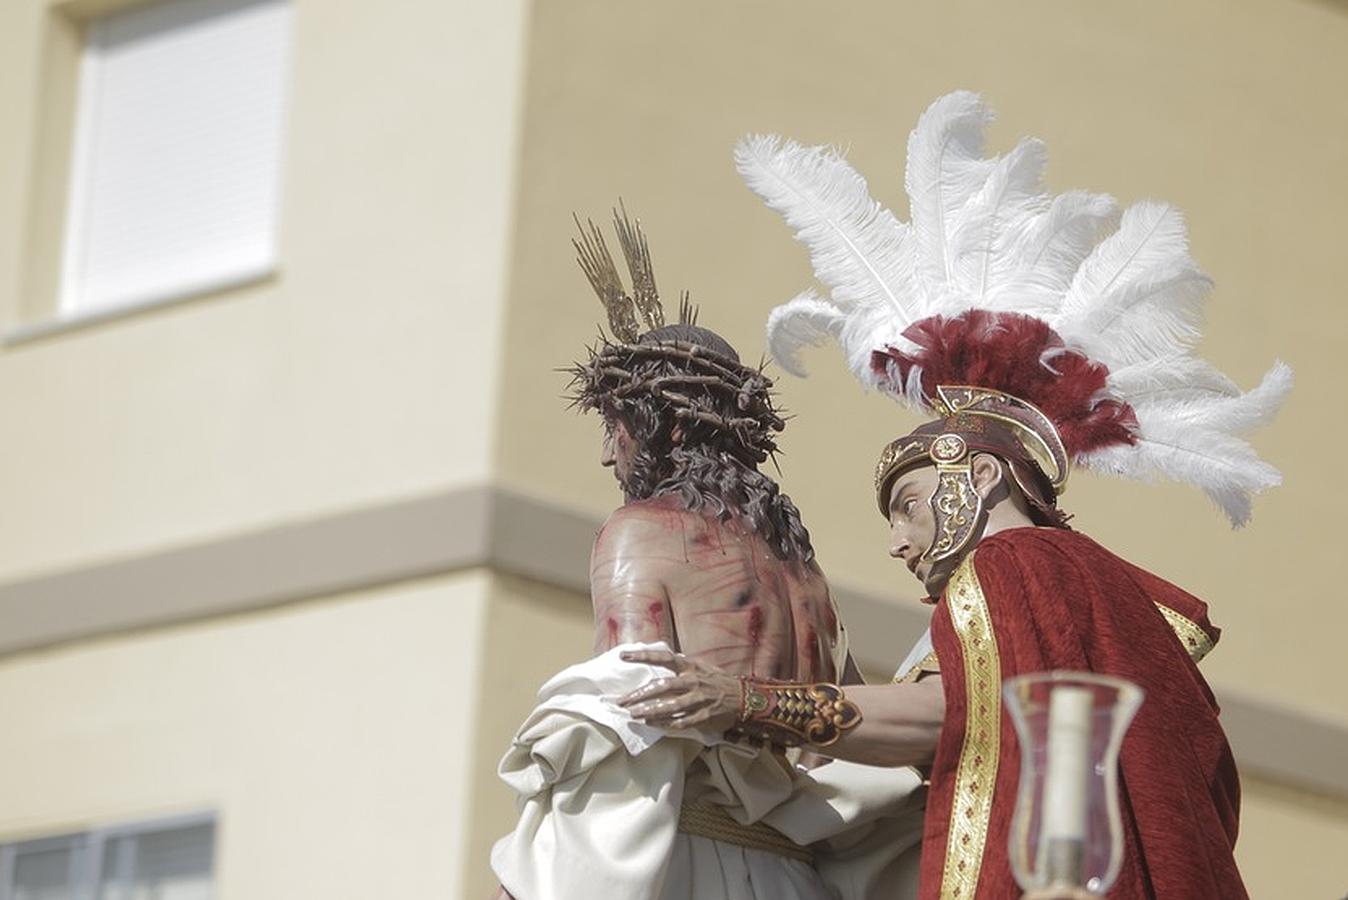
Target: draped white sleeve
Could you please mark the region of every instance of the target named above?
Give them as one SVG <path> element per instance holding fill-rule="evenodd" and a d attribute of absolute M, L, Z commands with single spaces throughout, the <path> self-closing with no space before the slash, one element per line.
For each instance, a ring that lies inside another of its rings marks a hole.
<path fill-rule="evenodd" d="M 620 652 L 656 645 L 622 645 L 561 672 L 539 690 L 540 703 L 521 726 L 500 766 L 500 776 L 516 793 L 521 816 L 514 830 L 495 844 L 491 860 L 498 879 L 517 900 L 569 900 L 599 896 L 639 900 L 715 900 L 719 898 L 775 898 L 779 900 L 879 900 L 913 895 L 894 891 L 894 884 L 909 879 L 899 870 L 916 867 L 912 851 L 921 835 L 921 779 L 911 769 L 884 769 L 834 762 L 806 775 L 767 752 L 725 742 L 720 735 L 690 731 L 666 732 L 633 720 L 615 699 L 667 671 L 621 660 Z M 816 853 L 816 866 L 762 850 L 748 849 L 677 832 L 684 797 L 717 804 L 742 825 L 763 821 Z"/>

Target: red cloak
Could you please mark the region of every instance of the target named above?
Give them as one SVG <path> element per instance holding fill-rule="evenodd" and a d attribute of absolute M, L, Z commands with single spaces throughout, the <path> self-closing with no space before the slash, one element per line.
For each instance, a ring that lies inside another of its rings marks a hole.
<path fill-rule="evenodd" d="M 1019 528 L 989 536 L 964 560 L 933 613 L 932 632 L 946 699 L 946 717 L 933 764 L 922 854 L 921 900 L 1022 897 L 1009 868 L 1007 841 L 1016 795 L 1021 753 L 1013 726 L 1000 701 L 1001 680 L 1014 675 L 1055 669 L 1084 670 L 1126 678 L 1140 685 L 1147 694 L 1122 744 L 1120 790 L 1126 855 L 1110 898 L 1183 898 L 1187 900 L 1237 900 L 1248 897 L 1233 858 L 1239 807 L 1239 784 L 1232 754 L 1218 720 L 1218 705 L 1195 663 L 1219 637 L 1200 601 L 1171 584 L 1115 556 L 1084 535 L 1059 529 Z"/>

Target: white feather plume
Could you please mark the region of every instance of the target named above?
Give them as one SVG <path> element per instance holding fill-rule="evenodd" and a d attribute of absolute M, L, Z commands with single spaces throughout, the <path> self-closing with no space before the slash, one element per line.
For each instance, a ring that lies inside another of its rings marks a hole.
<path fill-rule="evenodd" d="M 1017 258 L 1011 252 L 1048 204 L 1039 182 L 1047 158 L 1043 144 L 1035 139 L 1026 139 L 1007 155 L 997 160 L 983 186 L 968 199 L 954 221 L 947 248 L 949 260 L 949 286 L 971 307 L 986 307 L 989 294 L 999 285 L 1006 282 L 1016 267 Z"/>
<path fill-rule="evenodd" d="M 1150 402 L 1158 400 L 1203 400 L 1214 401 L 1241 394 L 1238 386 L 1209 363 L 1192 355 L 1173 355 L 1157 357 L 1111 370 L 1107 380 L 1111 395 L 1130 398 L 1130 402 Z"/>
<path fill-rule="evenodd" d="M 808 148 L 773 137 L 750 136 L 741 141 L 736 150 L 737 167 L 749 186 L 796 229 L 798 239 L 808 247 L 818 280 L 830 289 L 831 305 L 814 295 L 801 297 L 774 311 L 769 321 L 769 349 L 775 359 L 789 371 L 800 371 L 799 348 L 830 334 L 841 343 L 854 373 L 869 384 L 869 357 L 876 335 L 856 323 L 870 323 L 895 338 L 911 321 L 912 301 L 902 294 L 915 286 L 908 228 L 869 196 L 865 181 L 834 149 L 823 147 Z M 851 327 L 834 324 L 833 315 L 845 316 Z"/>
<path fill-rule="evenodd" d="M 802 348 L 821 345 L 829 338 L 840 340 L 843 326 L 847 320 L 837 306 L 823 299 L 813 290 L 807 290 L 786 303 L 775 308 L 770 313 L 767 324 L 767 343 L 769 354 L 788 373 L 804 378 L 807 373 L 800 356 Z"/>
<path fill-rule="evenodd" d="M 1140 202 L 1124 211 L 1119 230 L 1101 242 L 1080 267 L 1065 296 L 1059 313 L 1046 319 L 1065 339 L 1084 348 L 1089 356 L 1111 367 L 1184 352 L 1197 340 L 1201 303 L 1212 284 L 1188 255 L 1186 229 L 1178 211 L 1164 203 Z"/>
<path fill-rule="evenodd" d="M 1106 195 L 1075 191 L 1053 197 L 1040 184 L 1046 155 L 1040 141 L 1025 139 L 1003 157 L 984 157 L 982 132 L 993 116 L 973 92 L 955 92 L 932 103 L 909 138 L 906 183 L 913 223 L 907 226 L 869 196 L 864 179 L 831 147 L 806 147 L 775 137 L 748 137 L 737 147 L 737 163 L 748 184 L 788 221 L 810 252 L 818 280 L 830 290 L 827 299 L 810 290 L 772 311 L 768 324 L 769 351 L 788 372 L 804 374 L 799 350 L 831 338 L 841 345 L 853 374 L 867 387 L 876 384 L 870 365 L 872 352 L 892 345 L 911 350 L 901 333 L 911 324 L 934 315 L 952 316 L 973 308 L 1035 316 L 1053 328 L 1070 348 L 1109 368 L 1105 394 L 1132 407 L 1136 417 L 1136 443 L 1084 453 L 1077 462 L 1097 470 L 1133 478 L 1166 477 L 1200 486 L 1238 526 L 1248 520 L 1251 494 L 1279 483 L 1280 477 L 1240 436 L 1270 420 L 1292 388 L 1291 368 L 1278 361 L 1255 389 L 1245 392 L 1196 353 L 1202 304 L 1212 285 L 1190 256 L 1183 216 L 1167 203 L 1141 202 L 1123 211 Z M 915 368 L 901 386 L 894 380 L 897 400 L 924 408 L 920 371 Z"/>
<path fill-rule="evenodd" d="M 1152 423 L 1161 422 L 1236 435 L 1246 434 L 1270 421 L 1285 399 L 1293 384 L 1292 371 L 1279 361 L 1265 376 L 1257 387 L 1247 392 L 1218 397 L 1197 395 L 1177 396 L 1170 394 L 1130 398 L 1130 404 L 1138 417 L 1139 433 L 1145 435 Z"/>
<path fill-rule="evenodd" d="M 997 285 L 987 298 L 988 309 L 1014 311 L 1046 318 L 1057 311 L 1080 266 L 1104 236 L 1118 228 L 1120 210 L 1111 196 L 1072 191 L 1054 197 L 1047 209 L 1037 215 L 1021 233 L 1019 242 L 1007 252 L 1013 271 L 1005 281 Z"/>
<path fill-rule="evenodd" d="M 1264 376 L 1259 385 L 1247 392 L 1220 398 L 1204 397 L 1134 400 L 1135 409 L 1146 410 L 1148 416 L 1159 413 L 1175 421 L 1199 428 L 1217 431 L 1234 435 L 1247 434 L 1271 421 L 1290 392 L 1294 382 L 1291 367 L 1278 360 Z"/>
<path fill-rule="evenodd" d="M 825 147 L 807 147 L 772 136 L 751 136 L 742 140 L 736 148 L 737 168 L 749 186 L 796 229 L 798 239 L 808 247 L 818 280 L 830 288 L 833 299 L 841 310 L 850 311 L 865 305 L 878 304 L 887 307 L 892 314 L 905 319 L 908 306 L 899 293 L 911 289 L 911 267 L 907 228 L 869 195 L 865 181 L 837 152 Z"/>
<path fill-rule="evenodd" d="M 920 264 L 924 277 L 934 285 L 943 284 L 951 275 L 947 247 L 955 217 L 970 197 L 983 186 L 995 163 L 983 158 L 983 131 L 993 116 L 978 95 L 968 91 L 957 91 L 937 99 L 921 117 L 908 142 L 905 187 L 909 198 L 913 232 L 920 250 Z"/>
<path fill-rule="evenodd" d="M 1198 486 L 1225 512 L 1233 526 L 1239 527 L 1250 521 L 1251 495 L 1281 483 L 1281 475 L 1275 468 L 1259 459 L 1252 447 L 1243 439 L 1220 431 L 1196 428 L 1187 423 L 1170 420 L 1147 420 L 1139 410 L 1140 433 L 1135 445 L 1109 447 L 1087 455 L 1081 463 L 1096 471 L 1146 481 L 1161 477 Z"/>

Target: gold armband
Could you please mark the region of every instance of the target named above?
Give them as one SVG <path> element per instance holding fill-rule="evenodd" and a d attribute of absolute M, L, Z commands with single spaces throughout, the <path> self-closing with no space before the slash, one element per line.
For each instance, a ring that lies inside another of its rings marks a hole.
<path fill-rule="evenodd" d="M 818 746 L 827 746 L 837 741 L 845 731 L 856 726 L 863 718 L 856 704 L 846 699 L 843 689 L 831 683 L 777 683 L 741 678 L 741 707 L 737 725 L 731 733 L 782 746 L 795 746 L 806 743 Z"/>

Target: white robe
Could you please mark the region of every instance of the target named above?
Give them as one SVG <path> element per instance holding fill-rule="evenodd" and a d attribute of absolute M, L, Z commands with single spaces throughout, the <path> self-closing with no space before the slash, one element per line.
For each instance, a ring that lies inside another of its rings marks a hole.
<path fill-rule="evenodd" d="M 893 900 L 915 896 L 924 789 L 913 768 L 877 768 L 836 761 L 807 773 L 786 765 L 770 752 L 726 742 L 720 735 L 694 731 L 665 731 L 633 720 L 615 699 L 667 672 L 656 667 L 622 661 L 622 651 L 666 646 L 630 644 L 564 670 L 540 688 L 538 706 L 521 727 L 500 766 L 500 777 L 517 792 L 520 815 L 516 828 L 493 847 L 492 865 L 503 886 L 518 900 L 574 900 L 580 898 L 651 900 Z M 764 822 L 815 853 L 815 865 L 770 852 L 678 832 L 678 820 L 684 800 L 716 803 L 741 824 Z"/>

